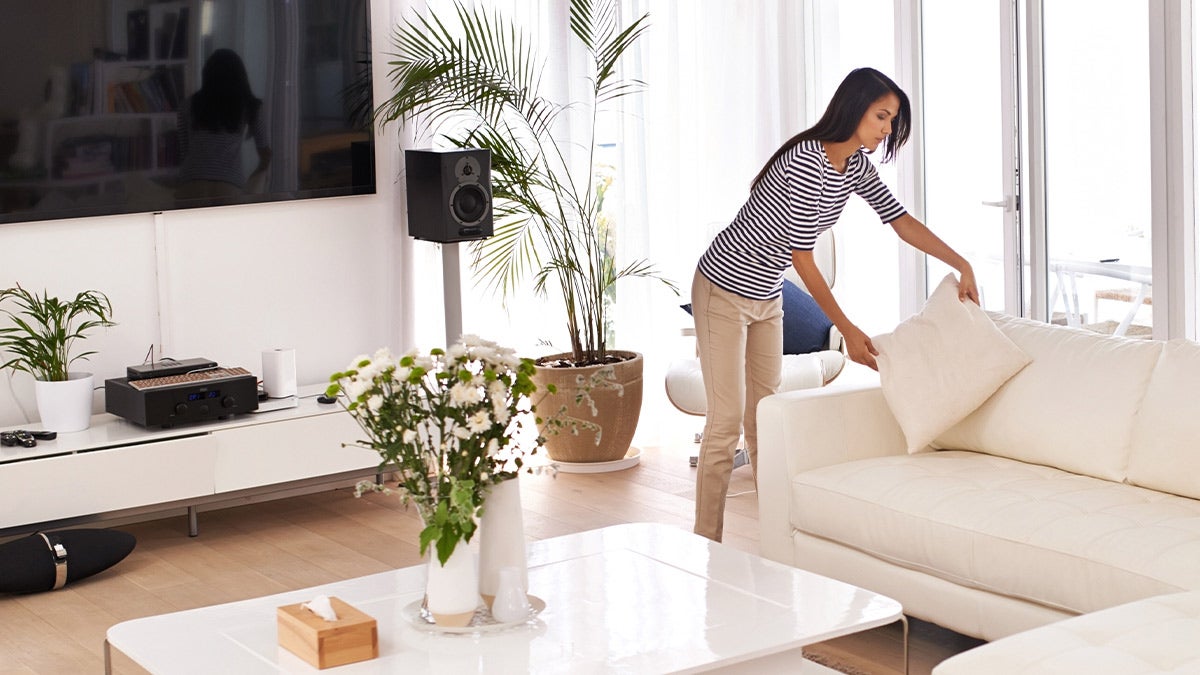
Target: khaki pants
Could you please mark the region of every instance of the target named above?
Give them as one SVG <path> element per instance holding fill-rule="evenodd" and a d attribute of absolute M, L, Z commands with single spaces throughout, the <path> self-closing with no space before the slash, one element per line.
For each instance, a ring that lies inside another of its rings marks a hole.
<path fill-rule="evenodd" d="M 692 285 L 692 305 L 706 398 L 707 412 L 699 456 L 696 483 L 695 533 L 716 541 L 722 539 L 724 509 L 738 440 L 742 430 L 755 479 L 757 468 L 757 433 L 756 408 L 761 399 L 778 391 L 781 379 L 782 357 L 782 299 L 753 300 L 722 290 L 697 271 Z"/>

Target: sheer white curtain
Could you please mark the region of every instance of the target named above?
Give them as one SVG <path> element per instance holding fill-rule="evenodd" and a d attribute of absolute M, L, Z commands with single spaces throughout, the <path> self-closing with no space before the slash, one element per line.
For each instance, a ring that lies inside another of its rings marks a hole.
<path fill-rule="evenodd" d="M 687 302 L 696 261 L 713 235 L 731 219 L 746 197 L 751 179 L 781 142 L 807 125 L 805 11 L 808 3 L 785 0 L 690 1 L 686 0 L 622 0 L 623 23 L 649 12 L 649 28 L 622 65 L 627 75 L 647 82 L 644 93 L 623 99 L 621 111 L 600 118 L 602 153 L 613 162 L 616 179 L 607 199 L 606 211 L 616 222 L 617 265 L 645 257 L 681 288 L 679 297 L 657 281 L 633 279 L 618 283 L 613 347 L 638 351 L 645 355 L 643 419 L 635 443 L 651 444 L 700 424 L 698 419 L 676 412 L 665 399 L 663 381 L 670 360 L 691 355 L 695 344 L 680 333 L 691 321 L 679 305 Z M 557 298 L 540 299 L 529 290 L 509 298 L 506 304 L 474 281 L 465 244 L 463 248 L 463 328 L 535 356 L 567 349 L 564 313 Z M 543 74 L 544 91 L 558 101 L 581 99 L 581 88 L 590 87 L 586 65 L 568 32 L 568 0 L 488 0 L 485 7 L 502 12 L 534 34 L 547 66 Z M 403 237 L 399 285 L 413 297 L 403 318 L 418 346 L 425 348 L 444 342 L 440 247 Z M 449 11 L 448 0 L 393 0 L 397 19 L 412 11 Z M 431 139 L 403 139 L 404 147 L 428 147 Z M 579 132 L 568 120 L 562 133 Z M 582 138 L 573 139 L 582 150 Z"/>
<path fill-rule="evenodd" d="M 545 298 L 535 295 L 531 281 L 505 300 L 477 281 L 471 267 L 471 244 L 461 243 L 460 247 L 462 328 L 465 333 L 474 333 L 518 350 L 522 355 L 534 357 L 570 349 L 565 326 L 565 312 L 559 295 L 553 291 Z M 541 93 L 557 103 L 584 98 L 580 88 L 589 86 L 584 60 L 570 37 L 568 18 L 569 0 L 467 0 L 465 4 L 498 13 L 531 37 L 546 67 L 541 74 Z M 445 344 L 444 316 L 447 306 L 453 306 L 453 299 L 444 297 L 442 283 L 443 248 L 439 245 L 404 237 L 410 253 L 404 261 L 411 271 L 406 273 L 406 289 L 414 298 L 404 319 L 417 346 L 423 350 Z M 414 12 L 434 13 L 443 18 L 454 17 L 452 0 L 392 0 L 403 7 L 396 20 L 414 16 Z M 435 147 L 437 141 L 428 137 L 402 139 L 403 149 Z M 560 136 L 570 140 L 573 127 L 570 121 L 584 111 L 574 110 L 560 126 Z M 391 42 L 382 49 L 385 58 Z M 398 180 L 403 193 L 403 173 Z"/>
<path fill-rule="evenodd" d="M 692 320 L 678 305 L 689 302 L 690 285 L 698 258 L 717 231 L 729 223 L 746 198 L 752 178 L 783 141 L 807 126 L 805 5 L 791 0 L 744 0 L 732 2 L 690 2 L 686 0 L 627 0 L 621 5 L 628 18 L 650 12 L 650 27 L 625 65 L 648 84 L 644 94 L 624 99 L 624 110 L 619 119 L 617 260 L 647 258 L 680 287 L 679 297 L 659 283 L 646 280 L 625 280 L 617 287 L 616 346 L 642 352 L 645 358 L 643 419 L 636 442 L 651 445 L 699 428 L 699 419 L 678 413 L 665 398 L 663 381 L 670 361 L 693 355 L 694 342 L 680 333 Z"/>

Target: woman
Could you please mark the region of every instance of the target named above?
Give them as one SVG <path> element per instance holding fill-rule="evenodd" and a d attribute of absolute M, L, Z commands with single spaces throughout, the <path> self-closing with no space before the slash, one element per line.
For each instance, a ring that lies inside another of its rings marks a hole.
<path fill-rule="evenodd" d="M 955 268 L 960 274 L 959 297 L 979 302 L 972 266 L 908 213 L 883 184 L 866 155 L 884 145 L 883 161 L 890 161 L 908 138 L 912 116 L 907 96 L 892 80 L 874 69 L 862 68 L 852 71 L 839 86 L 820 121 L 783 144 L 753 180 L 750 196 L 731 224 L 720 232 L 700 259 L 692 288 L 692 303 L 708 409 L 698 463 L 695 532 L 718 542 L 722 536 L 724 507 L 738 439 L 742 429 L 754 476 L 757 470 L 757 402 L 779 388 L 782 362 L 782 279 L 788 264 L 793 266 L 819 306 L 843 335 L 849 359 L 875 369 L 877 353 L 869 337 L 845 316 L 815 263 L 812 251 L 817 236 L 837 221 L 852 191 L 862 197 L 903 241 Z"/>
<path fill-rule="evenodd" d="M 206 61 L 201 73 L 201 87 L 181 107 L 178 117 L 179 140 L 182 162 L 180 169 L 181 184 L 176 196 L 183 198 L 226 196 L 263 191 L 271 155 L 262 100 L 253 95 L 245 66 L 235 51 L 218 48 Z M 241 154 L 243 142 L 248 136 L 254 140 L 259 162 L 247 180 L 243 171 Z"/>

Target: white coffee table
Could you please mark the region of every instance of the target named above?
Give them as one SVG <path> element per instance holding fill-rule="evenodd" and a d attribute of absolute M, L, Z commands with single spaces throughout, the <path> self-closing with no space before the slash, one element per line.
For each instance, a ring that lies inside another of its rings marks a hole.
<path fill-rule="evenodd" d="M 903 620 L 901 605 L 890 598 L 752 555 L 667 525 L 627 524 L 539 541 L 529 545 L 529 592 L 545 601 L 545 610 L 532 622 L 499 632 L 471 635 L 435 634 L 413 627 L 401 610 L 423 596 L 425 567 L 417 566 L 266 597 L 127 621 L 110 627 L 105 643 L 106 671 L 111 669 L 109 647 L 116 648 L 153 674 L 320 672 L 277 645 L 276 607 L 306 601 L 319 594 L 336 596 L 376 618 L 379 626 L 380 658 L 341 667 L 339 673 L 457 672 L 638 673 L 692 672 L 722 668 L 737 671 L 833 672 L 802 660 L 801 646 Z"/>

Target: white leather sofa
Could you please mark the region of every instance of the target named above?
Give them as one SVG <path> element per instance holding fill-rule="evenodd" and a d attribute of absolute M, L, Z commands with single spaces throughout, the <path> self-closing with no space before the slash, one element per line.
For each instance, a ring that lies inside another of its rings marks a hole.
<path fill-rule="evenodd" d="M 989 643 L 947 659 L 933 669 L 932 675 L 1134 675 L 1200 673 L 1200 644 L 1195 641 L 1200 632 L 1200 592 L 1184 592 L 1153 597 L 1076 617 Z"/>
<path fill-rule="evenodd" d="M 922 452 L 908 455 L 903 435 L 877 384 L 842 385 L 777 394 L 761 402 L 758 484 L 762 555 L 879 592 L 900 600 L 907 614 L 989 641 L 1069 617 L 1167 593 L 1200 589 L 1200 344 L 1184 341 L 1160 342 L 1111 337 L 994 314 L 995 324 L 1033 360 L 976 410 Z"/>

